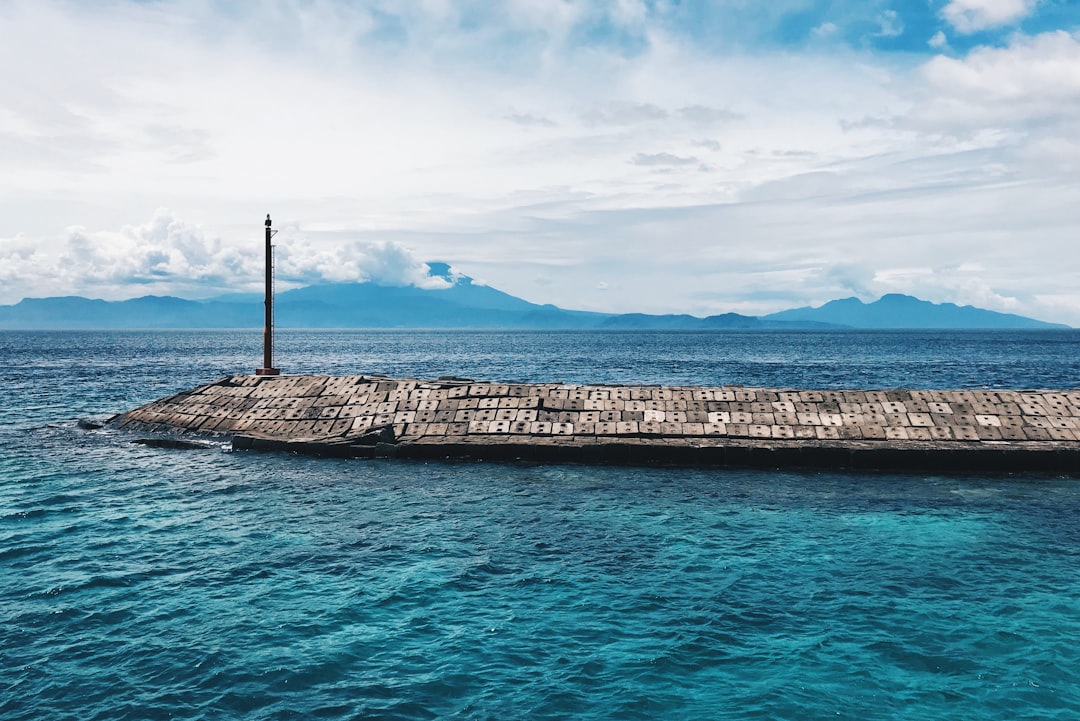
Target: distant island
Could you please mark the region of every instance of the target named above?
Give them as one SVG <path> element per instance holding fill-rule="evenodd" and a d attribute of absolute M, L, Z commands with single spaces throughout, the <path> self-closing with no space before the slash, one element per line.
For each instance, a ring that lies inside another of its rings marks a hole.
<path fill-rule="evenodd" d="M 937 304 L 900 294 L 890 294 L 868 304 L 854 297 L 830 302 L 818 307 L 802 307 L 758 317 L 732 313 L 703 317 L 687 315 L 613 314 L 570 310 L 532 303 L 459 275 L 452 276 L 446 264 L 431 263 L 432 274 L 447 278 L 450 287 L 437 289 L 357 283 L 315 285 L 283 292 L 275 297 L 275 321 L 278 328 L 619 330 L 815 329 L 1054 329 L 1068 326 L 951 303 Z M 262 328 L 263 315 L 262 295 L 241 294 L 196 301 L 172 297 L 148 296 L 122 301 L 104 301 L 75 296 L 25 299 L 14 305 L 0 306 L 0 330 L 224 328 Z"/>

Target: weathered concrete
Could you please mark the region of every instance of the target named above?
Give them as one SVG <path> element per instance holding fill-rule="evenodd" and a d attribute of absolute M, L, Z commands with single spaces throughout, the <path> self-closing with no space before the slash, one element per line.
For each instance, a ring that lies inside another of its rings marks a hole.
<path fill-rule="evenodd" d="M 230 438 L 235 448 L 285 450 L 337 456 L 478 459 L 634 464 L 660 463 L 726 466 L 968 470 L 1035 470 L 1080 476 L 1080 391 L 1037 391 L 803 390 L 732 387 L 682 387 L 482 383 L 459 379 L 430 381 L 364 376 L 240 376 L 226 378 L 149 404 L 111 419 L 112 427 L 167 436 Z"/>

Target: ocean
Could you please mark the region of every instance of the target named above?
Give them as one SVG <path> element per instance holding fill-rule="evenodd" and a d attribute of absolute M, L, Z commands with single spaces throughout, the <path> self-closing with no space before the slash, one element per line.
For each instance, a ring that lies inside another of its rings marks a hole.
<path fill-rule="evenodd" d="M 256 331 L 0 332 L 0 720 L 61 719 L 1069 719 L 1080 717 L 1080 480 L 1041 475 L 841 473 L 323 459 L 280 454 L 148 448 L 117 432 L 82 430 L 77 421 L 104 418 L 158 398 L 261 365 L 261 333 Z M 287 373 L 370 373 L 427 378 L 449 375 L 509 382 L 720 384 L 816 388 L 1080 388 L 1080 331 L 976 332 L 726 332 L 696 333 L 279 331 L 276 363 Z"/>

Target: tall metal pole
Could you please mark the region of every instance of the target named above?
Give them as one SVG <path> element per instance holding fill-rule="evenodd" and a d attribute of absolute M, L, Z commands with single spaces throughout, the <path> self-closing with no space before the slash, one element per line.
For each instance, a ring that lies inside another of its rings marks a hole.
<path fill-rule="evenodd" d="M 273 235 L 271 219 L 268 213 L 265 222 L 265 316 L 263 336 L 264 340 L 263 361 L 263 367 L 256 369 L 256 375 L 278 375 L 281 371 L 273 366 L 273 283 L 272 250 L 271 240 Z"/>

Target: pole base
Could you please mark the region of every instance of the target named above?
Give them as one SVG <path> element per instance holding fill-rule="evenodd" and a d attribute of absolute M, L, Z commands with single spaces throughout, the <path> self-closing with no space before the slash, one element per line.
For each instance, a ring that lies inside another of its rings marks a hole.
<path fill-rule="evenodd" d="M 264 368 L 256 368 L 254 373 L 258 376 L 274 376 L 280 374 L 280 369 L 274 368 Z"/>

